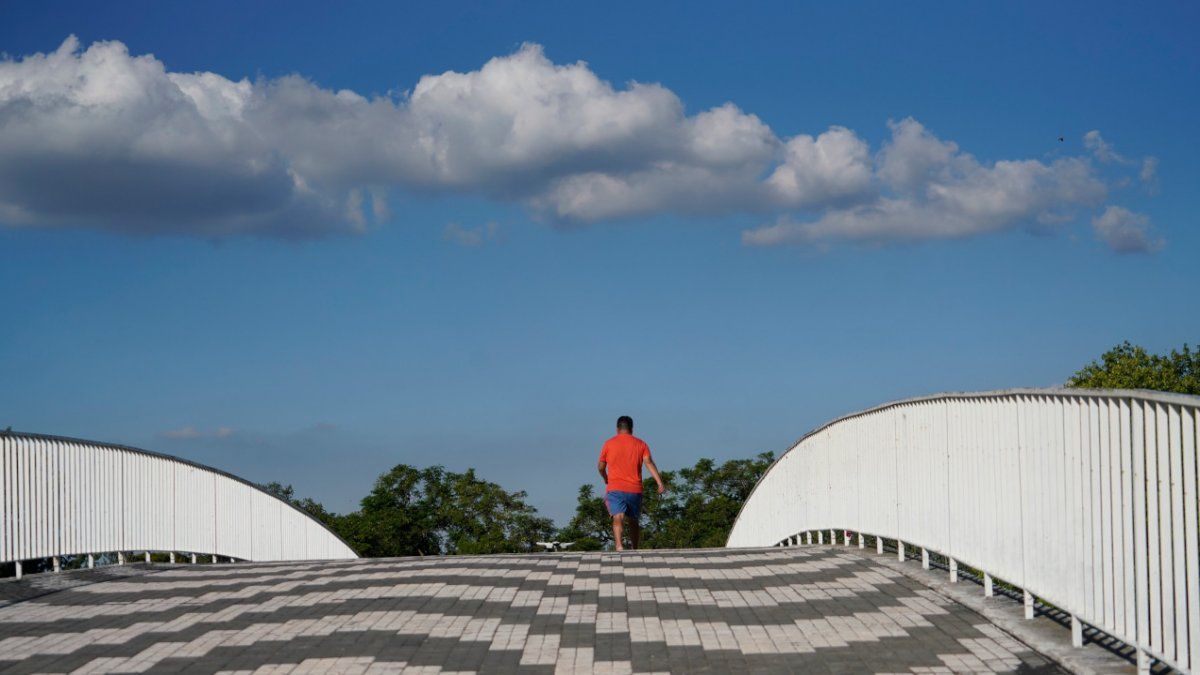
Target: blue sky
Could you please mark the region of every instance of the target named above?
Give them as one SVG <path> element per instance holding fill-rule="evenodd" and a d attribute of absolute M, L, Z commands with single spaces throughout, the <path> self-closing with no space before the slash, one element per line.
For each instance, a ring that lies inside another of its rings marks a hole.
<path fill-rule="evenodd" d="M 1199 10 L 1185 3 L 901 7 L 887 2 L 850 8 L 763 3 L 718 6 L 536 3 L 425 7 L 225 3 L 124 5 L 3 2 L 0 10 L 0 291 L 0 426 L 131 444 L 185 456 L 258 481 L 280 480 L 340 511 L 351 509 L 379 472 L 399 462 L 477 468 L 561 521 L 570 514 L 577 485 L 594 480 L 594 457 L 618 414 L 633 414 L 663 468 L 784 448 L 807 429 L 839 414 L 896 398 L 942 391 L 1054 385 L 1107 348 L 1127 338 L 1158 351 L 1198 340 L 1197 204 L 1200 92 Z"/>

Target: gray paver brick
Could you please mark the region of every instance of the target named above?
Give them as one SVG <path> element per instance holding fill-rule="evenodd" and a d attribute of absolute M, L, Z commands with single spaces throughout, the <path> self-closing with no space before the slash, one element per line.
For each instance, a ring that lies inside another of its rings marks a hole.
<path fill-rule="evenodd" d="M 19 672 L 344 672 L 348 673 L 419 672 L 779 672 L 836 673 L 972 670 L 1056 672 L 1049 660 L 994 627 L 971 610 L 880 564 L 830 548 L 794 548 L 764 551 L 724 550 L 399 559 L 213 566 L 131 566 L 112 573 L 91 572 L 72 581 L 5 587 L 0 612 L 0 670 Z"/>

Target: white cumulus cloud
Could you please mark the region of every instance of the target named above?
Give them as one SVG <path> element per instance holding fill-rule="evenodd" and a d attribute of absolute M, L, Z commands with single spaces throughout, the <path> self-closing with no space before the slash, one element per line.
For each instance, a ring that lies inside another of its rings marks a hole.
<path fill-rule="evenodd" d="M 287 235 L 356 229 L 342 217 L 338 195 L 311 190 L 246 117 L 246 109 L 254 103 L 254 87 L 246 81 L 234 82 L 210 73 L 167 73 L 162 63 L 149 56 L 132 57 L 120 42 L 96 43 L 83 52 L 72 37 L 53 53 L 0 64 L 0 216 L 10 225 L 94 225 L 130 231 L 216 235 L 244 232 Z"/>
<path fill-rule="evenodd" d="M 744 232 L 742 241 L 753 246 L 842 240 L 879 243 L 906 240 L 961 238 L 1016 227 L 1042 229 L 1072 217 L 1075 209 L 1098 206 L 1107 196 L 1107 188 L 1084 159 L 1066 158 L 1047 163 L 1037 160 L 1004 160 L 986 164 L 959 150 L 956 144 L 938 139 L 912 118 L 891 124 L 892 138 L 875 157 L 874 181 L 880 193 L 856 203 L 832 208 L 809 220 L 799 220 L 790 215 L 781 216 L 775 223 Z"/>
<path fill-rule="evenodd" d="M 783 161 L 771 174 L 767 182 L 780 204 L 792 208 L 809 207 L 859 196 L 869 190 L 871 177 L 870 151 L 868 145 L 850 130 L 842 127 L 834 127 L 816 137 L 799 135 L 788 140 L 784 149 Z"/>
<path fill-rule="evenodd" d="M 1117 162 L 1124 163 L 1128 160 L 1117 152 L 1106 140 L 1105 141 L 1098 130 L 1093 130 L 1086 133 L 1083 138 L 1084 147 L 1091 151 L 1098 160 L 1105 163 Z"/>
<path fill-rule="evenodd" d="M 1114 251 L 1120 253 L 1138 253 L 1151 252 L 1161 249 L 1165 243 L 1164 240 L 1154 235 L 1151 229 L 1149 218 L 1143 214 L 1139 214 L 1119 206 L 1109 206 L 1104 212 L 1092 219 L 1092 225 L 1097 238 L 1104 242 Z"/>
<path fill-rule="evenodd" d="M 536 217 L 561 225 L 671 213 L 689 215 L 756 214 L 774 223 L 743 234 L 745 242 L 759 245 L 819 241 L 887 241 L 966 236 L 1012 228 L 1048 228 L 1102 205 L 1111 187 L 1092 164 L 1129 164 L 1095 131 L 1084 138 L 1093 158 L 979 160 L 910 119 L 891 124 L 891 139 L 876 153 L 855 131 L 836 125 L 816 134 L 779 135 L 755 115 L 729 103 L 689 114 L 680 98 L 661 84 L 634 82 L 614 87 L 581 62 L 555 65 L 535 44 L 489 60 L 477 70 L 426 75 L 405 95 L 367 97 L 352 91 L 328 89 L 297 74 L 273 79 L 233 80 L 212 72 L 175 73 L 153 55 L 133 55 L 117 40 L 82 46 L 73 36 L 53 52 L 0 61 L 0 225 L 20 227 L 92 227 L 139 234 L 300 237 L 364 232 L 389 220 L 388 193 L 463 193 L 523 205 Z M 451 226 L 443 234 L 452 241 L 475 246 L 492 236 L 485 229 Z M 1156 160 L 1140 161 L 1141 180 L 1154 181 Z"/>
<path fill-rule="evenodd" d="M 1127 157 L 1116 151 L 1112 144 L 1105 140 L 1097 129 L 1086 133 L 1083 138 L 1085 148 L 1089 150 L 1097 160 L 1103 164 L 1113 164 L 1138 167 L 1138 178 L 1153 194 L 1157 189 L 1157 170 L 1159 161 L 1156 157 L 1148 156 L 1138 159 Z"/>

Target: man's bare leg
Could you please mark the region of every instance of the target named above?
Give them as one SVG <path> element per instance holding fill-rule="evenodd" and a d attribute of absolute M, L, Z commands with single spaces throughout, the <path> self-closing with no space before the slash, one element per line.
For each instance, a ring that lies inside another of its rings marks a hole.
<path fill-rule="evenodd" d="M 613 528 L 615 547 L 615 551 L 624 551 L 622 536 L 623 534 L 623 526 L 624 514 L 618 514 L 613 516 Z"/>
<path fill-rule="evenodd" d="M 630 519 L 628 526 L 631 544 L 631 548 L 635 550 L 639 548 L 640 540 L 640 526 L 638 520 L 634 519 Z"/>

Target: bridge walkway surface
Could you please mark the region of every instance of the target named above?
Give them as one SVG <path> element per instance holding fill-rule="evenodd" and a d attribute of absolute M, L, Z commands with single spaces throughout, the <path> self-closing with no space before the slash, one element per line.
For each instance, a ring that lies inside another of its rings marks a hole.
<path fill-rule="evenodd" d="M 1065 672 L 1059 663 L 945 592 L 935 589 L 899 565 L 849 547 L 791 548 L 437 557 L 317 562 L 204 565 L 136 565 L 31 577 L 0 587 L 0 669 L 5 672 L 470 672 L 803 672 L 808 673 Z"/>

